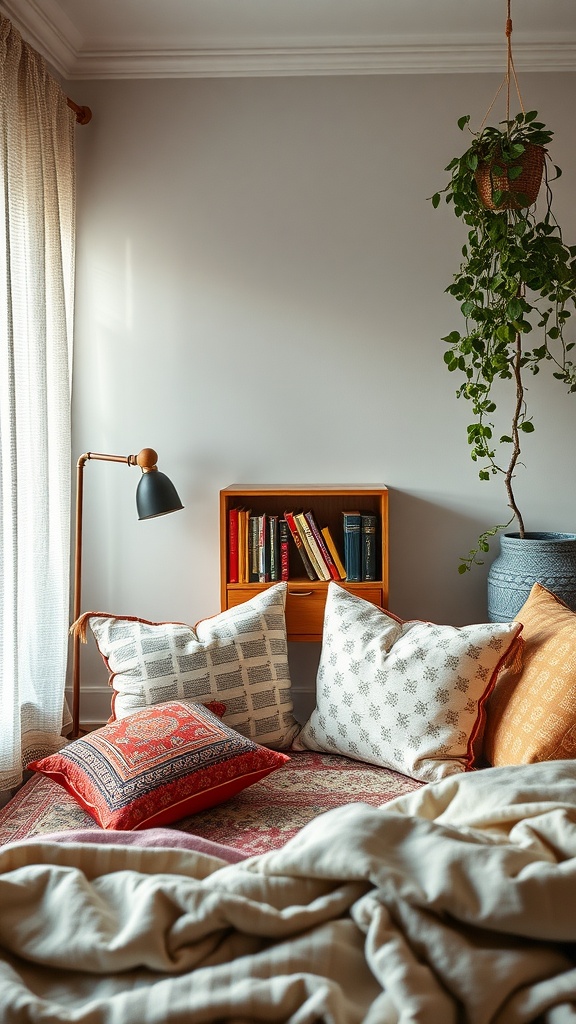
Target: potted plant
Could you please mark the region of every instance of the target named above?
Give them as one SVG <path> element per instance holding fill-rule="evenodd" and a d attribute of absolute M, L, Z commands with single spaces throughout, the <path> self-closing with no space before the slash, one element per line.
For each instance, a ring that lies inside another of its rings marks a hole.
<path fill-rule="evenodd" d="M 460 559 L 459 572 L 467 572 L 489 549 L 490 540 L 517 521 L 517 541 L 543 536 L 528 533 L 514 493 L 514 479 L 521 455 L 521 439 L 535 428 L 528 409 L 524 382 L 527 374 L 536 375 L 545 364 L 570 392 L 576 391 L 576 368 L 568 354 L 575 342 L 566 339 L 566 329 L 576 297 L 576 247 L 566 245 L 552 210 L 551 182 L 561 175 L 560 167 L 551 168 L 547 147 L 554 133 L 538 120 L 537 111 L 529 111 L 474 133 L 469 128 L 469 115 L 457 121 L 461 130 L 471 133 L 465 153 L 449 162 L 450 182 L 430 198 L 436 209 L 443 197 L 468 229 L 461 265 L 447 291 L 458 301 L 464 320 L 461 329 L 452 330 L 443 340 L 449 345 L 443 357 L 449 371 L 461 373 L 464 379 L 455 393 L 471 403 L 472 417 L 467 432 L 471 458 L 479 464 L 479 479 L 503 478 L 510 515 L 508 521 L 484 531 L 467 557 Z M 497 433 L 494 424 L 497 407 L 494 386 L 497 381 L 510 381 L 509 428 L 502 434 Z M 572 566 L 563 574 L 572 577 L 569 601 L 576 602 L 576 535 L 568 535 L 574 550 Z M 543 213 L 539 214 L 535 202 L 542 178 L 545 196 Z"/>

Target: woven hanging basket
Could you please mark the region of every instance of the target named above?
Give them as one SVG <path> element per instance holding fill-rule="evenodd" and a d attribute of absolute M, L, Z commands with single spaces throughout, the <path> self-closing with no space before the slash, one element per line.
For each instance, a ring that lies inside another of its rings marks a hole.
<path fill-rule="evenodd" d="M 522 173 L 510 182 L 507 173 L 500 175 L 494 173 L 492 169 L 494 165 L 498 166 L 498 159 L 494 159 L 489 163 L 483 163 L 479 165 L 474 175 L 480 199 L 483 205 L 489 210 L 521 209 L 532 205 L 537 199 L 542 180 L 545 156 L 544 147 L 527 142 L 525 151 L 510 167 L 522 166 Z M 504 198 L 500 204 L 496 205 L 493 200 L 493 191 L 502 191 L 514 194 Z"/>

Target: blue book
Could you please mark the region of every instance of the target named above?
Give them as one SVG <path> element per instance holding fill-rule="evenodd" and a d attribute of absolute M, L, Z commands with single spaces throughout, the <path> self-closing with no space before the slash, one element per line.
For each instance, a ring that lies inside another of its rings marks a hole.
<path fill-rule="evenodd" d="M 362 517 L 360 511 L 343 511 L 344 561 L 347 581 L 361 581 L 362 577 L 361 566 L 361 521 Z"/>

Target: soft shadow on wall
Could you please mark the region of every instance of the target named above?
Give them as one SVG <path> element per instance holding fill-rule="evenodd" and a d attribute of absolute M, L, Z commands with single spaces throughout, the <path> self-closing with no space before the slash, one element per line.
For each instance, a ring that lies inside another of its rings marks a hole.
<path fill-rule="evenodd" d="M 473 517 L 461 511 L 399 490 L 389 489 L 389 566 L 390 572 L 389 609 L 404 619 L 417 618 L 456 626 L 487 621 L 486 579 L 490 563 L 498 552 L 498 538 L 493 541 L 490 552 L 483 556 L 483 564 L 462 575 L 458 571 L 461 556 L 466 556 L 479 535 L 486 527 L 486 516 Z"/>

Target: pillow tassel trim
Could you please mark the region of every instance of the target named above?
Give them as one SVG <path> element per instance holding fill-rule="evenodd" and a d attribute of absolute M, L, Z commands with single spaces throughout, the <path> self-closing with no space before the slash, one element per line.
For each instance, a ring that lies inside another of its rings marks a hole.
<path fill-rule="evenodd" d="M 90 611 L 81 614 L 77 620 L 70 626 L 69 633 L 72 636 L 80 636 L 80 643 L 87 644 L 87 632 L 89 624 L 89 619 L 94 618 L 112 619 L 119 617 L 114 613 L 99 611 Z M 152 620 L 148 620 L 137 616 L 121 615 L 123 621 L 137 622 L 145 625 L 156 626 L 164 625 L 163 623 Z M 187 623 L 181 622 L 176 622 L 173 624 L 185 627 Z"/>

